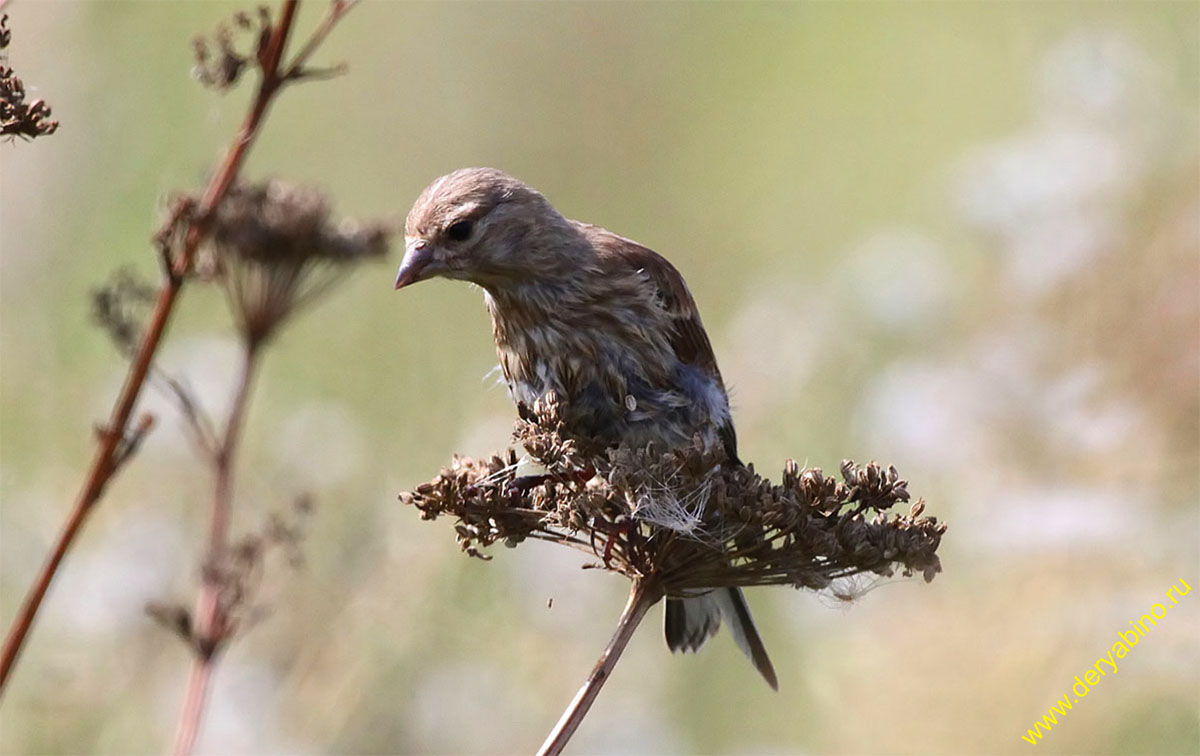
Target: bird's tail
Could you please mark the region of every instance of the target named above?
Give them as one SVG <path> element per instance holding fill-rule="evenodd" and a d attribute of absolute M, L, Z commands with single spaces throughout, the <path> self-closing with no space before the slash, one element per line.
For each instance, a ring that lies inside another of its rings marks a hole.
<path fill-rule="evenodd" d="M 732 587 L 713 590 L 703 595 L 687 598 L 667 597 L 664 628 L 667 644 L 673 652 L 698 650 L 720 627 L 722 618 L 727 622 L 736 644 L 751 661 L 772 689 L 778 690 L 777 678 L 769 657 L 755 626 L 743 594 L 739 588 Z"/>

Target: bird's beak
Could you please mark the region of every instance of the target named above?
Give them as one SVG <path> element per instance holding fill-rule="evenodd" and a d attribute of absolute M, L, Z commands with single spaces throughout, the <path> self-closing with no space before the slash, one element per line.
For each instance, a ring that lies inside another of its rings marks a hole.
<path fill-rule="evenodd" d="M 433 260 L 433 252 L 432 247 L 425 239 L 414 239 L 407 242 L 405 254 L 398 270 L 394 288 L 398 290 L 429 276 L 423 274 L 433 272 L 428 270 Z"/>

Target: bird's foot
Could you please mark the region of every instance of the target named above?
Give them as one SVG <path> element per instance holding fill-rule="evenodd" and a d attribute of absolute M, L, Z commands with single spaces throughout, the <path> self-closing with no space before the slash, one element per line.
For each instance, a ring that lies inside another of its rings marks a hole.
<path fill-rule="evenodd" d="M 583 468 L 563 475 L 542 474 L 519 476 L 510 481 L 506 488 L 506 493 L 513 496 L 523 496 L 537 486 L 553 481 L 582 485 L 596 475 L 595 467 L 590 464 Z"/>
<path fill-rule="evenodd" d="M 510 496 L 521 497 L 528 493 L 534 488 L 551 480 L 551 476 L 547 474 L 539 474 L 537 475 L 531 475 L 519 476 L 515 478 L 507 484 L 505 492 Z"/>
<path fill-rule="evenodd" d="M 602 529 L 606 530 L 607 537 L 601 558 L 606 567 L 611 567 L 611 562 L 615 543 L 617 542 L 619 536 L 629 536 L 632 531 L 634 521 L 630 518 L 625 518 L 614 523 L 596 522 L 597 530 Z"/>

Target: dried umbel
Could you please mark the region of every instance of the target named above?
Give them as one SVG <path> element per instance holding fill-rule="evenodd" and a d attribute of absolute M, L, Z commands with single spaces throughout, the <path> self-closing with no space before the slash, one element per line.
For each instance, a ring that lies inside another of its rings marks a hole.
<path fill-rule="evenodd" d="M 245 11 L 235 12 L 229 21 L 221 22 L 211 35 L 196 36 L 192 42 L 194 60 L 193 75 L 203 86 L 222 92 L 232 89 L 247 71 L 255 70 L 265 74 L 264 66 L 270 66 L 271 54 L 270 45 L 278 30 L 267 5 L 260 5 L 254 15 Z M 275 78 L 274 85 L 306 78 L 328 78 L 345 73 L 346 67 L 340 64 L 331 67 L 317 68 L 307 66 L 306 60 L 336 21 L 353 7 L 358 0 L 331 0 L 326 19 L 304 50 L 286 68 L 271 71 L 268 77 Z"/>
<path fill-rule="evenodd" d="M 58 121 L 50 120 L 51 108 L 41 99 L 26 103 L 26 92 L 24 83 L 7 64 L 7 55 L 0 52 L 0 136 L 12 138 L 18 136 L 27 139 L 53 134 L 59 126 Z M 6 49 L 11 39 L 11 32 L 7 26 L 8 15 L 2 15 L 0 19 L 0 50 Z"/>
<path fill-rule="evenodd" d="M 358 262 L 385 255 L 393 229 L 386 223 L 363 224 L 352 220 L 331 221 L 329 200 L 318 190 L 293 186 L 274 179 L 263 184 L 234 186 L 214 212 L 210 227 L 209 260 L 205 264 L 225 285 L 233 312 L 247 344 L 256 346 L 267 339 L 288 316 L 326 290 Z"/>
<path fill-rule="evenodd" d="M 105 285 L 94 288 L 91 294 L 92 320 L 105 331 L 123 355 L 132 355 L 142 336 L 142 323 L 146 311 L 152 304 L 157 292 L 154 286 L 140 278 L 132 268 L 125 267 L 118 270 Z"/>
<path fill-rule="evenodd" d="M 771 483 L 749 467 L 722 465 L 699 445 L 665 453 L 622 446 L 599 455 L 582 453 L 577 442 L 563 435 L 558 404 L 552 398 L 535 406 L 517 426 L 515 437 L 534 461 L 546 469 L 545 478 L 534 481 L 518 477 L 519 458 L 515 450 L 483 460 L 458 458 L 438 476 L 399 498 L 419 509 L 426 520 L 449 514 L 456 519 L 457 542 L 472 556 L 483 556 L 480 549 L 501 541 L 511 547 L 530 537 L 565 544 L 598 556 L 603 568 L 625 575 L 636 582 L 653 582 L 662 594 L 682 596 L 726 586 L 786 585 L 820 590 L 828 587 L 833 580 L 862 573 L 883 575 L 920 573 L 928 582 L 941 570 L 936 551 L 947 526 L 922 515 L 924 505 L 919 499 L 901 515 L 888 511 L 910 500 L 907 485 L 894 468 L 843 462 L 839 480 L 788 461 L 780 484 Z"/>
<path fill-rule="evenodd" d="M 269 606 L 260 600 L 260 589 L 270 558 L 282 557 L 291 568 L 300 568 L 304 563 L 301 547 L 307 534 L 307 525 L 314 504 L 306 493 L 293 501 L 289 510 L 271 512 L 258 530 L 246 534 L 229 545 L 217 560 L 210 560 L 203 566 L 204 578 L 218 587 L 218 597 L 222 627 L 210 636 L 198 633 L 191 611 L 182 604 L 151 601 L 144 608 L 148 615 L 175 633 L 188 644 L 208 655 L 227 643 L 236 635 L 248 629 L 269 612 Z"/>
<path fill-rule="evenodd" d="M 221 91 L 227 90 L 236 84 L 242 73 L 264 55 L 272 29 L 272 22 L 269 10 L 266 6 L 259 6 L 256 19 L 243 10 L 234 14 L 232 27 L 228 22 L 220 24 L 211 36 L 198 36 L 193 41 L 193 50 L 196 63 L 192 75 L 205 86 Z M 244 45 L 249 51 L 244 53 L 237 51 L 235 44 L 235 30 L 242 35 L 253 40 Z"/>

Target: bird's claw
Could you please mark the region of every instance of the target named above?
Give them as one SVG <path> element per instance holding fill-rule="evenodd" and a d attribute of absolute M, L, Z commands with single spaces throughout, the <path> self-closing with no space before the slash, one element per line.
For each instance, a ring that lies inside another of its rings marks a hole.
<path fill-rule="evenodd" d="M 534 488 L 547 482 L 551 476 L 544 474 L 532 475 L 519 476 L 510 481 L 506 487 L 506 492 L 509 496 L 520 497 L 525 495 Z"/>
<path fill-rule="evenodd" d="M 595 475 L 595 469 L 591 464 L 584 468 L 567 474 L 563 476 L 554 476 L 550 474 L 541 474 L 518 476 L 513 479 L 506 485 L 505 493 L 511 496 L 523 496 L 538 486 L 556 480 L 565 484 L 583 485 Z"/>
<path fill-rule="evenodd" d="M 618 536 L 628 536 L 632 531 L 633 522 L 632 519 L 624 519 L 623 521 L 617 522 L 611 524 L 605 523 L 606 527 L 602 528 L 607 531 L 607 537 L 601 558 L 606 567 L 611 567 L 611 563 L 613 548 Z M 601 525 L 598 521 L 596 525 Z"/>

